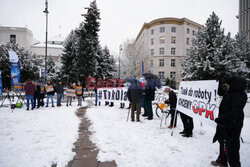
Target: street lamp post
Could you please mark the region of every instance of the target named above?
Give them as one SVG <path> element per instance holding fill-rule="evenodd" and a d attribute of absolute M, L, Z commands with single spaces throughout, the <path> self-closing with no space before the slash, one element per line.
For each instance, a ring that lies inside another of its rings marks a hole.
<path fill-rule="evenodd" d="M 45 79 L 45 85 L 47 81 L 47 44 L 48 30 L 48 12 L 49 14 L 48 9 L 48 2 L 49 1 L 45 0 L 45 10 L 43 11 L 46 15 L 46 29 L 45 44 L 45 69 L 44 73 Z"/>
<path fill-rule="evenodd" d="M 120 44 L 119 53 L 119 80 L 120 78 L 120 58 L 122 50 L 122 46 Z"/>

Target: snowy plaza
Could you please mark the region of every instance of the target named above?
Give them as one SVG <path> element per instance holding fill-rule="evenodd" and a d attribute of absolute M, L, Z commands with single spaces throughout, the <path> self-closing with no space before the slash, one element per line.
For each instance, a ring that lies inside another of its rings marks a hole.
<path fill-rule="evenodd" d="M 212 139 L 215 131 L 215 129 L 203 124 L 198 120 L 194 120 L 194 134 L 192 138 L 183 138 L 179 133 L 183 128 L 179 117 L 177 121 L 177 126 L 174 130 L 173 136 L 171 136 L 171 130 L 164 126 L 160 129 L 160 119 L 154 114 L 154 120 L 150 121 L 142 119 L 140 123 L 127 121 L 128 109 L 120 109 L 118 104 L 112 107 L 102 105 L 100 106 L 88 105 L 87 111 L 85 117 L 90 120 L 91 124 L 89 131 L 93 132 L 90 138 L 100 151 L 97 156 L 98 161 L 110 161 L 115 160 L 117 166 L 126 167 L 144 166 L 147 167 L 184 167 L 188 166 L 197 167 L 210 167 L 210 161 L 216 158 L 218 154 L 218 143 L 212 143 Z M 77 139 L 78 135 L 78 127 L 80 123 L 80 119 L 76 116 L 76 110 L 79 108 L 74 101 L 73 106 L 67 107 L 65 105 L 60 108 L 43 108 L 31 111 L 25 111 L 25 109 L 16 109 L 12 112 L 8 107 L 0 108 L 0 144 L 1 148 L 0 155 L 0 167 L 19 167 L 50 166 L 54 163 L 59 167 L 67 166 L 68 162 L 73 159 L 75 154 L 72 150 Z M 250 137 L 249 133 L 250 121 L 249 113 L 250 107 L 250 103 L 248 103 L 244 110 L 249 112 L 244 121 L 244 126 L 241 135 L 244 141 L 241 145 L 241 158 L 242 166 L 247 167 L 250 163 L 249 157 L 250 151 Z M 87 99 L 83 106 L 85 106 L 95 99 Z M 169 117 L 166 124 L 169 125 Z"/>

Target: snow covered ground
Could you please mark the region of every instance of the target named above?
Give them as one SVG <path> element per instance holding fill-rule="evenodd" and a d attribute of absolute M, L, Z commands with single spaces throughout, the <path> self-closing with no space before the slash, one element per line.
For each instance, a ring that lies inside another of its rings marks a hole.
<path fill-rule="evenodd" d="M 76 103 L 73 103 L 74 106 L 66 107 L 64 102 L 62 107 L 53 107 L 35 109 L 35 110 L 26 111 L 24 106 L 22 109 L 15 109 L 13 114 L 10 109 L 6 107 L 0 108 L 0 167 L 50 167 L 52 163 L 57 163 L 57 167 L 63 167 L 67 165 L 68 161 L 72 160 L 75 154 L 72 152 L 73 144 L 77 139 L 78 135 L 78 128 L 80 120 L 75 113 L 77 109 Z"/>
<path fill-rule="evenodd" d="M 128 109 L 119 109 L 118 106 L 112 107 L 100 106 L 94 107 L 87 110 L 87 117 L 92 121 L 91 131 L 94 132 L 90 139 L 97 144 L 97 146 L 100 150 L 97 158 L 101 161 L 115 160 L 118 166 L 119 167 L 200 167 L 210 167 L 211 160 L 215 160 L 218 155 L 218 151 L 219 143 L 212 143 L 212 141 L 215 129 L 204 125 L 201 126 L 200 121 L 194 120 L 194 134 L 192 138 L 185 138 L 179 135 L 179 132 L 183 130 L 180 118 L 178 118 L 177 127 L 174 132 L 174 136 L 171 136 L 171 131 L 165 127 L 160 129 L 160 119 L 154 116 L 154 120 L 151 121 L 145 120 L 141 117 L 142 122 L 126 122 Z M 250 118 L 246 117 L 245 120 L 242 132 L 242 136 L 245 142 L 243 145 L 241 142 L 241 157 L 242 167 L 250 167 L 250 161 L 249 157 L 250 153 Z M 169 118 L 167 121 L 167 125 L 169 125 Z"/>

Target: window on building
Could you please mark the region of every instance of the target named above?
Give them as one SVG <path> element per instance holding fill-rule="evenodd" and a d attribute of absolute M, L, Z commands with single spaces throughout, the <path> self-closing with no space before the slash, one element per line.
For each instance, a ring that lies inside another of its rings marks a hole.
<path fill-rule="evenodd" d="M 151 54 L 153 57 L 154 53 L 154 49 L 151 49 Z"/>
<path fill-rule="evenodd" d="M 176 38 L 177 37 L 173 36 L 171 38 L 171 43 L 175 44 L 176 42 Z"/>
<path fill-rule="evenodd" d="M 159 77 L 162 78 L 164 78 L 164 72 L 160 71 L 159 73 Z"/>
<path fill-rule="evenodd" d="M 165 31 L 165 27 L 160 27 L 160 33 L 166 32 Z"/>
<path fill-rule="evenodd" d="M 164 67 L 164 59 L 159 59 L 159 67 Z"/>
<path fill-rule="evenodd" d="M 151 29 L 151 35 L 155 34 L 154 33 L 154 29 Z"/>
<path fill-rule="evenodd" d="M 189 34 L 190 33 L 190 29 L 188 27 L 187 29 L 187 34 Z"/>
<path fill-rule="evenodd" d="M 159 42 L 160 44 L 164 44 L 165 42 L 165 37 L 163 36 L 159 38 Z"/>
<path fill-rule="evenodd" d="M 189 38 L 186 39 L 186 44 L 189 45 Z"/>
<path fill-rule="evenodd" d="M 170 72 L 170 77 L 171 79 L 175 79 L 176 77 L 176 72 Z"/>
<path fill-rule="evenodd" d="M 195 31 L 193 29 L 192 34 L 194 37 L 195 35 Z"/>
<path fill-rule="evenodd" d="M 176 49 L 177 48 L 171 48 L 171 55 L 175 55 Z"/>
<path fill-rule="evenodd" d="M 151 67 L 153 67 L 153 60 L 150 61 Z"/>
<path fill-rule="evenodd" d="M 151 45 L 154 45 L 154 39 L 152 37 L 151 41 Z"/>
<path fill-rule="evenodd" d="M 176 27 L 171 27 L 171 32 L 175 32 L 174 33 L 176 32 Z"/>
<path fill-rule="evenodd" d="M 159 53 L 160 55 L 164 55 L 164 48 L 159 48 Z"/>
<path fill-rule="evenodd" d="M 175 59 L 171 59 L 171 67 L 175 67 Z"/>
<path fill-rule="evenodd" d="M 15 44 L 16 42 L 16 35 L 10 35 L 10 43 L 11 43 Z"/>

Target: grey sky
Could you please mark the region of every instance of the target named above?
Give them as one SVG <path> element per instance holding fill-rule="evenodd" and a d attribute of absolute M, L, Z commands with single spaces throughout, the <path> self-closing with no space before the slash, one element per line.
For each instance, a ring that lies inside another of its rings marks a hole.
<path fill-rule="evenodd" d="M 127 39 L 136 37 L 144 22 L 149 22 L 155 19 L 165 17 L 174 17 L 181 18 L 185 17 L 200 24 L 204 24 L 206 20 L 213 11 L 222 19 L 222 26 L 226 32 L 231 32 L 234 37 L 238 30 L 238 19 L 235 18 L 238 13 L 239 0 L 96 0 L 101 13 L 101 30 L 99 34 L 101 43 L 102 46 L 107 45 L 112 52 L 118 53 L 120 44 Z M 10 26 L 23 27 L 27 25 L 29 29 L 33 31 L 34 38 L 44 42 L 45 38 L 45 16 L 43 12 L 45 0 L 0 0 L 0 26 Z M 85 7 L 89 6 L 90 0 L 49 0 L 49 38 L 57 35 L 60 33 L 66 37 L 72 29 L 75 29 L 84 18 L 79 14 L 86 13 Z M 62 29 L 58 29 L 60 25 Z"/>

